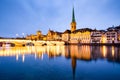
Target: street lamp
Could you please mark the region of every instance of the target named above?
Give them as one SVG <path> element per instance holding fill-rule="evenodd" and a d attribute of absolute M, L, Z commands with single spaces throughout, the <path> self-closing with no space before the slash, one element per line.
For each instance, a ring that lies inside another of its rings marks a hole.
<path fill-rule="evenodd" d="M 22 33 L 24 39 L 25 35 L 24 37 L 25 33 Z"/>
<path fill-rule="evenodd" d="M 16 34 L 16 38 L 18 38 L 19 34 Z"/>

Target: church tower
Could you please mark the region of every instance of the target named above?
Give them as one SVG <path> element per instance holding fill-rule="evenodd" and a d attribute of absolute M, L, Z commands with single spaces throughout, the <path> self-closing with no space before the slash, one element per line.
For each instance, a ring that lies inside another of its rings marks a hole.
<path fill-rule="evenodd" d="M 74 11 L 74 7 L 73 6 L 72 17 L 71 28 L 71 32 L 72 32 L 76 30 L 76 24 Z"/>

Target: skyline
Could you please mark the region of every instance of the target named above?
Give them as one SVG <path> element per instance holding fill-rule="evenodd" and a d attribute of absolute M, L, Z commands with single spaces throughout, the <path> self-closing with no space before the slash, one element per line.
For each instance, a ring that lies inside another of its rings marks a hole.
<path fill-rule="evenodd" d="M 70 29 L 70 24 L 72 20 L 72 9 L 74 4 L 76 22 L 77 24 L 77 29 L 84 28 L 89 27 L 87 28 L 98 29 L 105 29 L 112 26 L 113 25 L 118 26 L 116 25 L 120 25 L 119 23 L 120 21 L 120 15 L 119 17 L 120 12 L 119 7 L 120 9 L 120 4 L 119 6 L 120 1 L 118 0 L 102 0 L 98 2 L 98 0 L 73 0 L 65 0 L 67 1 L 61 0 L 58 1 L 54 0 L 41 0 L 43 1 L 35 0 L 14 0 L 8 1 L 10 0 L 0 0 L 0 25 L 1 27 L 0 32 L 0 36 L 3 37 L 16 37 L 16 34 L 18 34 L 22 37 L 22 33 L 29 34 L 35 34 L 37 30 L 41 30 L 43 34 L 47 34 L 47 31 L 50 29 L 56 31 L 64 32 L 66 29 Z"/>

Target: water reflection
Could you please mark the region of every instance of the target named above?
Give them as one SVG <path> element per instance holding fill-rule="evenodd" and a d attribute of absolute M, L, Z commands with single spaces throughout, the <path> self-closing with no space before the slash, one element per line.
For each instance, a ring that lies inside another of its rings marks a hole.
<path fill-rule="evenodd" d="M 80 46 L 73 45 L 69 46 L 36 46 L 20 47 L 12 47 L 4 48 L 0 47 L 0 56 L 16 56 L 16 61 L 20 60 L 19 59 L 19 56 L 22 56 L 22 62 L 25 62 L 25 57 L 26 55 L 30 55 L 30 54 L 34 55 L 35 59 L 38 58 L 43 59 L 44 54 L 47 54 L 48 56 L 48 58 L 52 58 L 62 56 L 66 58 L 67 59 L 71 59 L 71 65 L 72 69 L 73 79 L 75 79 L 75 73 L 77 65 L 77 60 L 90 61 L 95 60 L 95 61 L 97 60 L 106 59 L 107 61 L 112 62 L 120 63 L 120 47 L 108 46 Z"/>
<path fill-rule="evenodd" d="M 76 58 L 71 58 L 72 69 L 73 75 L 73 80 L 75 79 L 75 75 L 76 71 L 75 73 L 76 69 Z"/>

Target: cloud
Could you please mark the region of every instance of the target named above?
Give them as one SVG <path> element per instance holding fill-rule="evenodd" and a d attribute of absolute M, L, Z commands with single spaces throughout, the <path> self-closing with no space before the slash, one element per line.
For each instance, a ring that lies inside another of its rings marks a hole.
<path fill-rule="evenodd" d="M 120 4 L 119 6 L 120 1 L 118 0 L 99 0 L 101 1 L 95 0 L 9 0 L 0 0 L 0 24 L 1 28 L 0 31 L 0 35 L 14 34 L 18 33 L 20 34 L 23 32 L 28 34 L 35 33 L 36 33 L 37 30 L 41 30 L 44 34 L 46 34 L 49 28 L 56 31 L 63 31 L 67 29 L 70 29 L 70 24 L 72 16 L 72 8 L 74 4 L 75 9 L 75 13 L 77 24 L 77 28 L 89 27 L 91 28 L 104 29 L 110 26 L 115 25 L 119 25 L 120 19 L 120 15 L 119 17 L 120 11 Z M 6 29 L 8 30 L 5 30 Z"/>

